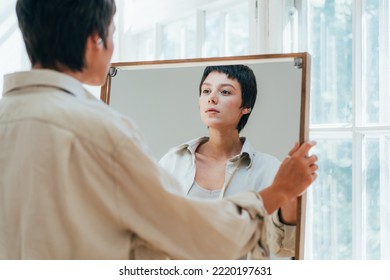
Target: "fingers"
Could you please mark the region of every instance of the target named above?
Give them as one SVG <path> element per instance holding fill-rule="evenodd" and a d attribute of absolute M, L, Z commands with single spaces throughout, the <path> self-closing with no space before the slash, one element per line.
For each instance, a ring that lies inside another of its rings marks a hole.
<path fill-rule="evenodd" d="M 311 165 L 318 161 L 318 157 L 316 155 L 312 155 L 310 156 L 306 156 L 305 158 L 309 165 Z"/>
<path fill-rule="evenodd" d="M 299 162 L 301 162 L 303 168 L 304 168 L 306 175 L 310 177 L 312 182 L 317 178 L 317 174 L 316 172 L 319 168 L 317 164 L 318 158 L 316 155 L 311 155 L 309 156 L 308 154 L 310 150 L 317 143 L 314 141 L 304 142 L 300 147 L 298 142 L 297 142 L 286 157 L 286 161 L 290 159 L 294 158 L 294 161 Z"/>
<path fill-rule="evenodd" d="M 294 156 L 295 157 L 300 158 L 304 158 L 308 160 L 308 163 L 309 165 L 314 163 L 318 160 L 317 156 L 313 155 L 314 156 L 308 156 L 308 153 L 313 146 L 317 144 L 316 143 L 315 141 L 304 142 L 300 147 L 299 142 L 296 142 L 294 146 L 290 151 L 286 157 L 285 159 L 287 160 Z"/>
<path fill-rule="evenodd" d="M 316 165 L 312 165 L 311 167 L 310 165 L 309 171 L 312 176 L 315 176 L 313 175 L 317 176 L 317 175 L 316 171 L 318 170 L 318 166 Z M 313 180 L 314 182 L 314 179 Z"/>
<path fill-rule="evenodd" d="M 307 156 L 308 153 L 312 147 L 316 145 L 316 142 L 314 141 L 310 141 L 302 144 L 299 148 L 294 154 L 295 155 L 299 157 L 303 157 Z"/>
<path fill-rule="evenodd" d="M 289 152 L 287 157 L 291 157 L 299 148 L 299 142 L 295 142 L 294 147 L 289 151 L 291 152 Z"/>

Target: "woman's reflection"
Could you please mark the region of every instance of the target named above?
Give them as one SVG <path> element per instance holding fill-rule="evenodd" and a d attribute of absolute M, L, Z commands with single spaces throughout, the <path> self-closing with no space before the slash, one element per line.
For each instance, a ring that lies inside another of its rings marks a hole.
<path fill-rule="evenodd" d="M 200 199 L 218 199 L 244 191 L 251 190 L 259 191 L 271 184 L 281 162 L 274 156 L 254 150 L 248 139 L 239 135 L 246 124 L 256 101 L 257 91 L 256 77 L 251 69 L 245 65 L 226 65 L 224 66 L 209 66 L 204 69 L 199 88 L 199 105 L 201 121 L 208 127 L 209 136 L 197 138 L 169 150 L 160 161 L 161 165 L 174 174 L 182 184 L 182 189 L 173 191 L 179 192 L 191 198 Z M 273 254 L 280 257 L 294 257 L 296 215 L 297 205 L 295 201 L 272 214 L 270 221 L 277 225 L 276 229 L 269 233 L 269 245 Z M 260 255 L 255 251 L 242 258 L 258 259 Z"/>

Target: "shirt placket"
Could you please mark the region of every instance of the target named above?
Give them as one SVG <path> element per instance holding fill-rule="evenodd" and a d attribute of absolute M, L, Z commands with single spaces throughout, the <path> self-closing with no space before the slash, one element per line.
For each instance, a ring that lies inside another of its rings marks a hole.
<path fill-rule="evenodd" d="M 229 186 L 235 172 L 238 170 L 240 161 L 241 160 L 237 159 L 235 160 L 228 160 L 225 171 L 225 179 L 223 187 L 219 196 L 219 198 L 223 198 L 225 194 L 225 193 Z"/>

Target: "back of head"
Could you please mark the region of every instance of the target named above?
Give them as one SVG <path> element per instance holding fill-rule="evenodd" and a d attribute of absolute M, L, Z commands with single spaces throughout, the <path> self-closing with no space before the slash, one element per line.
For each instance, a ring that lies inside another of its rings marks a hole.
<path fill-rule="evenodd" d="M 38 65 L 44 68 L 53 69 L 58 69 L 60 66 L 65 67 L 73 71 L 81 71 L 84 67 L 84 60 L 85 48 L 88 37 L 96 31 L 103 40 L 104 46 L 107 47 L 106 42 L 109 26 L 115 13 L 116 8 L 114 0 L 17 0 L 16 11 L 20 29 L 22 33 L 28 55 L 33 66 Z"/>
<path fill-rule="evenodd" d="M 257 94 L 257 84 L 255 75 L 252 69 L 245 65 L 219 65 L 215 66 L 207 66 L 204 71 L 201 80 L 199 87 L 199 92 L 201 92 L 201 87 L 204 81 L 211 72 L 217 72 L 226 74 L 229 79 L 233 79 L 237 80 L 241 87 L 242 97 L 242 102 L 241 107 L 253 109 L 256 100 Z M 238 132 L 240 132 L 245 126 L 249 118 L 250 113 L 249 113 L 242 116 L 237 126 Z"/>

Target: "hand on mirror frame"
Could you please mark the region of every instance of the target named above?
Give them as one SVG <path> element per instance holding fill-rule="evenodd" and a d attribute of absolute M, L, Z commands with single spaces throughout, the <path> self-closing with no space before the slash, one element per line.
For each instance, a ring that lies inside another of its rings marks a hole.
<path fill-rule="evenodd" d="M 291 150 L 280 166 L 280 167 L 271 186 L 261 191 L 260 194 L 263 198 L 264 206 L 269 214 L 270 214 L 287 203 L 301 195 L 311 184 L 317 177 L 316 171 L 319 169 L 316 163 L 318 159 L 316 155 L 308 156 L 309 151 L 316 143 L 312 141 L 303 143 L 300 147 L 297 143 Z"/>

